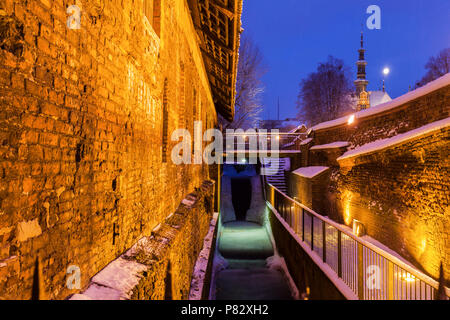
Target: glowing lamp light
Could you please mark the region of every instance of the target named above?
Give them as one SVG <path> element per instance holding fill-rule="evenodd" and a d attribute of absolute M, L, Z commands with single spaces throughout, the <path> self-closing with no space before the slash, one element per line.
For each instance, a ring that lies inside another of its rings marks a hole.
<path fill-rule="evenodd" d="M 277 140 L 280 140 L 280 136 L 278 134 L 276 137 Z"/>
<path fill-rule="evenodd" d="M 407 274 L 402 276 L 402 279 L 407 282 L 415 282 L 416 280 L 416 278 L 412 275 L 408 273 Z"/>
<path fill-rule="evenodd" d="M 242 163 L 246 163 L 246 159 L 242 159 L 241 161 Z"/>
<path fill-rule="evenodd" d="M 386 75 L 388 75 L 390 73 L 390 69 L 387 67 L 386 66 L 383 70 L 383 74 Z"/>
<path fill-rule="evenodd" d="M 348 125 L 350 125 L 354 123 L 355 119 L 355 115 L 354 114 L 350 116 L 348 120 Z"/>
<path fill-rule="evenodd" d="M 364 225 L 359 221 L 355 219 L 353 221 L 353 225 L 352 230 L 353 228 L 353 233 L 358 237 L 362 237 L 364 234 Z"/>

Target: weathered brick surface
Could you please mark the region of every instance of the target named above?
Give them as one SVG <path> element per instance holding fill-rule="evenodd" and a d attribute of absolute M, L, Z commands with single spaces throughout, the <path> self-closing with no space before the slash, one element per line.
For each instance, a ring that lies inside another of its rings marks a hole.
<path fill-rule="evenodd" d="M 214 182 L 205 181 L 201 187 L 187 197 L 187 201 L 183 201 L 174 214 L 169 217 L 148 237 L 143 238 L 129 250 L 94 277 L 88 288 L 81 297 L 92 299 L 103 299 L 111 297 L 110 293 L 123 299 L 157 300 L 168 299 L 182 300 L 188 298 L 189 294 L 193 268 L 203 244 L 203 239 L 208 232 L 213 213 Z M 128 270 L 125 275 L 126 281 L 133 284 L 125 289 L 115 278 L 116 273 L 122 270 Z M 79 299 L 80 295 L 76 295 L 70 298 Z M 98 290 L 91 290 L 94 286 Z M 128 264 L 128 268 L 122 264 Z"/>
<path fill-rule="evenodd" d="M 409 131 L 429 123 L 444 119 L 450 116 L 450 86 L 447 86 L 404 104 L 391 110 L 356 120 L 352 125 L 343 124 L 335 127 L 318 130 L 314 132 L 314 144 L 318 145 L 330 143 L 336 141 L 349 141 L 352 147 L 359 146 L 375 140 L 391 137 L 401 133 Z"/>
<path fill-rule="evenodd" d="M 310 165 L 328 165 L 332 167 L 327 191 L 323 193 L 322 200 L 323 213 L 337 221 L 351 225 L 352 219 L 362 220 L 368 234 L 402 255 L 422 270 L 436 279 L 439 275 L 439 264 L 443 262 L 445 275 L 448 285 L 450 280 L 450 234 L 448 230 L 450 223 L 449 200 L 450 189 L 449 172 L 449 138 L 447 129 L 434 134 L 420 137 L 403 144 L 373 153 L 335 163 L 335 159 L 339 154 L 323 154 L 302 149 L 302 163 Z M 313 146 L 340 141 L 348 141 L 351 149 L 379 139 L 389 138 L 450 116 L 450 86 L 446 86 L 392 109 L 364 118 L 356 120 L 352 126 L 346 124 L 319 130 L 314 133 Z"/>
<path fill-rule="evenodd" d="M 340 174 L 336 175 L 333 183 L 337 200 L 337 214 L 341 221 L 356 219 L 363 223 L 369 236 L 371 236 L 397 252 L 434 278 L 438 278 L 440 262 L 443 263 L 446 279 L 450 279 L 450 235 L 449 231 L 450 221 L 449 201 L 450 191 L 450 129 L 446 128 L 433 133 L 375 153 L 341 161 Z"/>
<path fill-rule="evenodd" d="M 11 41 L 0 49 L 0 298 L 30 299 L 34 263 L 37 254 L 42 256 L 44 283 L 50 298 L 63 298 L 72 293 L 65 286 L 67 266 L 78 265 L 82 272 L 82 286 L 86 285 L 91 277 L 174 212 L 179 201 L 208 177 L 208 169 L 203 165 L 175 166 L 170 160 L 162 164 L 163 97 L 167 96 L 168 132 L 186 125 L 192 130 L 194 120 L 209 120 L 205 127 L 212 127 L 217 119 L 186 1 L 163 0 L 160 38 L 144 23 L 142 1 L 69 1 L 65 0 L 43 1 L 7 0 L 0 3 L 4 15 L 0 15 L 0 38 L 12 33 Z M 66 7 L 75 3 L 82 8 L 81 30 L 69 30 L 66 26 Z M 185 85 L 181 85 L 180 64 L 184 66 Z M 113 246 L 113 224 L 118 232 Z M 169 136 L 168 151 L 174 145 Z M 165 81 L 168 89 L 163 93 Z"/>
<path fill-rule="evenodd" d="M 323 201 L 324 195 L 328 190 L 330 170 L 326 170 L 326 171 L 312 178 L 307 178 L 296 174 L 291 172 L 287 176 L 287 180 L 288 192 L 289 196 L 293 198 L 297 198 L 299 202 L 314 210 L 319 213 L 324 214 L 327 212 L 327 207 L 325 207 L 325 202 Z"/>

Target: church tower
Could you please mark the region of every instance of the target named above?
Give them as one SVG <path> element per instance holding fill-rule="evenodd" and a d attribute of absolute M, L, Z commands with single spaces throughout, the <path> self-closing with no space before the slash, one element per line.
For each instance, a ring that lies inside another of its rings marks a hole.
<path fill-rule="evenodd" d="M 358 110 L 369 108 L 369 104 L 367 103 L 368 99 L 368 95 L 366 89 L 367 89 L 368 81 L 366 78 L 366 67 L 367 63 L 365 60 L 365 50 L 363 46 L 364 42 L 363 41 L 363 33 L 361 30 L 361 48 L 358 50 L 359 54 L 359 58 L 357 62 L 357 78 L 354 82 L 356 89 L 356 94 L 359 100 L 358 103 Z"/>

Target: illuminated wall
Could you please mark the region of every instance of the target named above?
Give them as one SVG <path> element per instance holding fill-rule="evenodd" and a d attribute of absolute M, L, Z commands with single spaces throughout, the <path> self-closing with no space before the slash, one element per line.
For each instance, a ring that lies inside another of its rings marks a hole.
<path fill-rule="evenodd" d="M 436 279 L 439 275 L 439 268 L 442 261 L 447 281 L 450 277 L 450 213 L 449 209 L 450 163 L 450 146 L 449 142 L 450 130 L 448 127 L 430 134 L 423 135 L 403 144 L 374 153 L 340 161 L 340 173 L 336 180 L 336 191 L 339 214 L 345 223 L 350 226 L 353 219 L 359 220 L 364 224 L 367 234 L 392 249 Z"/>
<path fill-rule="evenodd" d="M 91 277 L 174 212 L 181 200 L 209 177 L 205 165 L 175 165 L 169 160 L 163 163 L 163 120 L 165 116 L 169 136 L 165 149 L 170 151 L 175 142 L 170 141 L 170 133 L 179 127 L 192 130 L 194 120 L 204 120 L 204 128 L 215 126 L 217 118 L 195 31 L 186 1 L 170 0 L 153 0 L 161 16 L 144 17 L 143 1 L 39 1 L 10 0 L 0 2 L 1 18 L 0 43 L 12 34 L 0 52 L 0 299 L 30 299 L 35 259 L 39 253 L 42 259 L 44 286 L 50 298 L 63 298 L 74 292 L 65 286 L 67 268 L 72 264 L 81 267 L 81 286 L 86 285 Z M 68 29 L 66 20 L 74 14 L 66 13 L 67 5 L 76 4 L 81 10 L 80 29 Z"/>

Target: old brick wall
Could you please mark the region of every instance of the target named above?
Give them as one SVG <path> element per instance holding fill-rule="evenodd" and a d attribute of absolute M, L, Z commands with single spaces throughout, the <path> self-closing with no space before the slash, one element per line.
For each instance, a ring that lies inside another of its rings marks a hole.
<path fill-rule="evenodd" d="M 362 155 L 354 159 L 345 159 L 340 162 L 341 167 L 331 184 L 335 188 L 334 193 L 337 200 L 337 211 L 341 221 L 350 224 L 352 219 L 357 219 L 363 223 L 369 235 L 400 254 L 419 268 L 436 279 L 439 275 L 439 265 L 443 263 L 446 279 L 450 280 L 450 213 L 449 209 L 450 185 L 450 129 L 447 127 L 431 134 L 425 135 L 402 144 L 375 153 Z"/>
<path fill-rule="evenodd" d="M 194 120 L 208 120 L 204 127 L 213 127 L 217 119 L 194 29 L 185 1 L 171 0 L 154 1 L 161 4 L 161 19 L 155 19 L 154 30 L 143 16 L 143 1 L 129 1 L 5 0 L 0 3 L 0 131 L 0 298 L 30 299 L 35 258 L 39 253 L 43 264 L 44 285 L 50 298 L 63 298 L 74 292 L 65 287 L 67 266 L 74 265 L 80 266 L 82 287 L 86 285 L 91 277 L 166 218 L 184 197 L 208 177 L 208 169 L 202 165 L 174 165 L 170 160 L 170 149 L 176 143 L 169 140 L 173 129 L 187 127 L 192 131 Z M 81 9 L 81 30 L 71 30 L 66 27 L 67 16 L 66 7 L 76 3 Z M 163 163 L 163 150 L 168 150 L 167 161 Z M 118 235 L 113 238 L 114 224 Z"/>
<path fill-rule="evenodd" d="M 447 86 L 420 97 L 393 109 L 363 118 L 355 120 L 352 125 L 344 124 L 337 126 L 314 131 L 314 145 L 320 145 L 338 141 L 349 141 L 352 147 L 359 146 L 375 140 L 391 137 L 401 133 L 415 129 L 429 123 L 444 119 L 450 116 L 450 106 L 448 102 L 450 98 L 450 86 Z"/>
<path fill-rule="evenodd" d="M 312 209 L 320 214 L 327 215 L 326 201 L 323 201 L 324 195 L 328 190 L 330 174 L 328 170 L 312 178 L 307 178 L 291 172 L 287 174 L 287 179 L 288 195 L 292 198 L 297 198 L 299 202 Z"/>
<path fill-rule="evenodd" d="M 154 300 L 172 299 L 177 300 L 188 299 L 192 277 L 192 270 L 203 244 L 203 239 L 208 232 L 213 214 L 214 183 L 210 181 L 205 181 L 202 186 L 187 196 L 178 207 L 174 214 L 168 217 L 150 236 L 142 238 L 132 248 L 115 260 L 93 277 L 87 289 L 80 294 L 73 295 L 69 299 L 80 300 L 92 299 L 97 300 L 125 299 Z"/>

